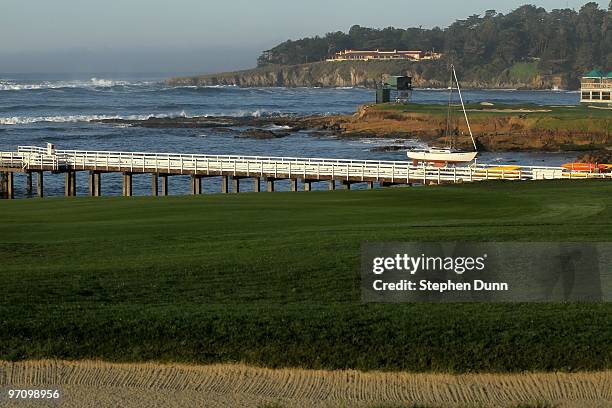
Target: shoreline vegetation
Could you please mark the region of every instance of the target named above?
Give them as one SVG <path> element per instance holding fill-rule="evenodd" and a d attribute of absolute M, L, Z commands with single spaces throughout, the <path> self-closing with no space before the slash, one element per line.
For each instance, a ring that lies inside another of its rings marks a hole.
<path fill-rule="evenodd" d="M 612 184 L 604 181 L 486 182 L 475 184 L 349 191 L 162 197 L 117 197 L 0 201 L 0 256 L 2 260 L 0 298 L 0 360 L 61 359 L 65 360 L 96 359 L 118 362 L 240 363 L 269 368 L 343 369 L 450 373 L 563 372 L 600 371 L 612 368 L 609 328 L 612 324 L 612 303 L 541 303 L 525 304 L 457 303 L 362 304 L 359 273 L 361 242 L 370 241 L 607 242 L 612 224 Z"/>
<path fill-rule="evenodd" d="M 219 133 L 238 128 L 242 137 L 269 139 L 285 137 L 296 131 L 308 131 L 314 134 L 329 135 L 341 138 L 378 138 L 391 141 L 398 139 L 416 139 L 432 145 L 445 145 L 448 141 L 445 135 L 447 106 L 438 104 L 390 104 L 360 106 L 354 115 L 275 116 L 269 117 L 231 117 L 153 118 L 141 120 L 110 119 L 97 121 L 112 124 L 126 124 L 130 126 L 160 128 L 207 128 Z M 612 111 L 579 106 L 510 105 L 483 103 L 467 105 L 473 132 L 480 151 L 538 151 L 555 152 L 568 151 L 587 153 L 591 159 L 609 163 L 612 146 Z M 471 143 L 465 123 L 460 116 L 459 107 L 455 107 L 453 129 L 458 147 L 471 149 Z M 272 125 L 283 126 L 282 130 L 269 130 Z"/>

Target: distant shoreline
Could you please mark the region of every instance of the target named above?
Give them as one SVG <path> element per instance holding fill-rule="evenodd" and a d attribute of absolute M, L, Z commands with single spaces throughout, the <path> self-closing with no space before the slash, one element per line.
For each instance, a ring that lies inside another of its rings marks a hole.
<path fill-rule="evenodd" d="M 446 79 L 433 78 L 421 73 L 426 66 L 436 62 L 422 63 L 415 63 L 408 61 L 382 61 L 380 62 L 319 62 L 297 65 L 271 65 L 238 71 L 203 75 L 174 77 L 166 80 L 166 84 L 173 86 L 233 86 L 246 87 L 331 88 L 352 87 L 375 88 L 383 74 L 400 75 L 408 75 L 413 77 L 413 85 L 417 88 L 444 89 L 448 86 Z M 536 75 L 528 80 L 518 81 L 502 76 L 484 79 L 461 81 L 462 87 L 467 89 L 492 90 L 564 90 L 573 91 L 578 89 L 560 75 Z"/>

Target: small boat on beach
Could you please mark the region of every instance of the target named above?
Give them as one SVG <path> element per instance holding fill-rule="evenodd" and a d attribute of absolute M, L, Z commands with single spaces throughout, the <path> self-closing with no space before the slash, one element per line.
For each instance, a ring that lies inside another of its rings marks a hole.
<path fill-rule="evenodd" d="M 478 153 L 477 151 L 473 152 L 467 152 L 450 148 L 439 148 L 431 147 L 433 148 L 421 149 L 411 149 L 407 154 L 409 159 L 419 162 L 450 163 L 463 163 L 472 162 L 476 157 Z"/>
<path fill-rule="evenodd" d="M 416 166 L 420 162 L 440 165 L 467 163 L 474 161 L 478 155 L 477 146 L 471 128 L 462 96 L 459 83 L 454 65 L 451 65 L 451 76 L 449 90 L 448 108 L 447 119 L 446 133 L 448 140 L 448 146 L 444 147 L 436 147 L 411 149 L 407 153 L 407 157 L 413 161 Z M 463 151 L 455 147 L 456 142 L 451 127 L 452 99 L 453 85 L 453 81 L 455 82 L 460 99 L 462 108 L 470 136 L 474 147 L 474 151 Z"/>

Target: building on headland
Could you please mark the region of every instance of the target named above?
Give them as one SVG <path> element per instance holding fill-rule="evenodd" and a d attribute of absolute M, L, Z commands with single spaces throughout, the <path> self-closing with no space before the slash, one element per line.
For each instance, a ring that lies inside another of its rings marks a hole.
<path fill-rule="evenodd" d="M 612 106 L 612 101 L 611 97 L 612 91 L 612 71 L 607 74 L 597 70 L 593 70 L 584 76 L 581 80 L 581 97 L 580 102 L 587 104 L 606 104 Z"/>
<path fill-rule="evenodd" d="M 337 61 L 363 61 L 406 60 L 413 61 L 436 60 L 441 58 L 442 54 L 431 51 L 422 51 L 418 50 L 404 51 L 400 50 L 386 51 L 382 51 L 378 50 L 345 50 L 337 52 L 332 58 L 326 60 L 330 62 Z"/>

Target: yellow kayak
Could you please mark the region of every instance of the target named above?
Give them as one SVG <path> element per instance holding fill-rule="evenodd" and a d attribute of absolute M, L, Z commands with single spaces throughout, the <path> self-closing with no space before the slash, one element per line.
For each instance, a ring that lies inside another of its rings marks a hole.
<path fill-rule="evenodd" d="M 499 171 L 497 172 L 506 171 L 516 171 L 521 169 L 521 166 L 517 166 L 507 165 L 508 166 L 503 166 L 491 167 L 487 169 L 490 171 Z"/>
<path fill-rule="evenodd" d="M 488 175 L 489 178 L 502 178 L 502 176 L 505 178 L 514 178 L 519 176 L 519 171 L 521 168 L 521 166 L 514 166 L 509 165 L 505 166 L 501 166 L 491 167 L 484 169 L 479 169 L 474 173 L 481 176 Z"/>

